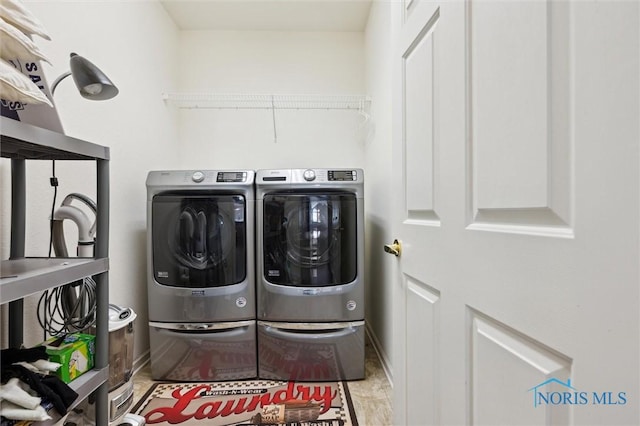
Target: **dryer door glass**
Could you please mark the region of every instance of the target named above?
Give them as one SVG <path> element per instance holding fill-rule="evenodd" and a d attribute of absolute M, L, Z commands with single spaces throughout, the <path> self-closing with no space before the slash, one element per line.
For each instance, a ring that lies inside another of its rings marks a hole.
<path fill-rule="evenodd" d="M 197 288 L 214 287 L 241 283 L 246 278 L 246 208 L 245 197 L 238 195 L 204 194 L 198 191 L 197 195 L 192 193 L 162 193 L 153 197 L 152 206 L 152 224 L 153 266 L 155 279 L 159 284 L 167 286 Z"/>
<path fill-rule="evenodd" d="M 265 279 L 271 283 L 283 285 L 316 287 L 344 284 L 351 282 L 356 278 L 357 262 L 357 243 L 356 196 L 351 193 L 274 193 L 264 196 L 263 258 Z"/>

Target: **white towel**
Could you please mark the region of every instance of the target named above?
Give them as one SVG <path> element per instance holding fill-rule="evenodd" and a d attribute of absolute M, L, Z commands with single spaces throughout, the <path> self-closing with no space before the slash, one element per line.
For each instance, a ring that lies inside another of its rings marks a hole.
<path fill-rule="evenodd" d="M 31 363 L 34 366 L 39 370 L 48 373 L 57 371 L 61 366 L 61 364 L 59 363 L 54 362 L 42 359 L 36 361 Z"/>
<path fill-rule="evenodd" d="M 21 384 L 18 378 L 12 378 L 5 384 L 0 386 L 0 400 L 6 400 L 22 408 L 30 409 L 32 410 L 39 406 L 42 398 L 31 396 L 20 386 Z"/>
<path fill-rule="evenodd" d="M 27 409 L 14 404 L 4 399 L 0 404 L 0 415 L 1 415 L 8 419 L 17 420 L 40 421 L 50 420 L 51 418 L 42 406 L 38 405 L 35 409 Z"/>

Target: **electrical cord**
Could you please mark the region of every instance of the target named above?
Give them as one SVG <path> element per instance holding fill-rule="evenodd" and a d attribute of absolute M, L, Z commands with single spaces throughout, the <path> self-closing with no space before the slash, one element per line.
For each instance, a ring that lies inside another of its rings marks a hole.
<path fill-rule="evenodd" d="M 52 253 L 53 241 L 54 216 L 57 193 L 58 181 L 56 177 L 55 160 L 52 160 L 52 176 L 50 179 L 50 183 L 54 190 L 53 198 L 51 208 L 49 231 L 48 257 L 51 258 Z M 40 305 L 43 299 L 44 298 L 48 298 L 49 291 L 47 289 L 42 295 L 38 303 L 38 317 L 40 324 L 43 329 L 44 339 L 45 341 L 47 338 L 47 328 L 44 324 L 47 322 L 40 321 Z"/>
<path fill-rule="evenodd" d="M 50 233 L 48 253 L 48 257 L 51 257 L 52 252 L 53 238 L 54 216 L 57 193 L 58 181 L 56 175 L 55 164 L 55 160 L 52 160 L 52 176 L 50 179 L 50 184 L 54 189 L 54 193 L 51 210 L 50 225 Z"/>
<path fill-rule="evenodd" d="M 91 276 L 80 281 L 44 291 L 38 301 L 37 312 L 38 321 L 44 332 L 44 341 L 48 336 L 58 336 L 86 330 L 95 324 L 95 314 L 97 303 L 96 283 Z M 54 216 L 59 182 L 56 176 L 56 162 L 52 159 L 52 176 L 49 183 L 54 189 L 50 221 L 50 234 L 48 250 L 48 258 L 52 256 L 54 229 Z"/>
<path fill-rule="evenodd" d="M 45 333 L 45 341 L 47 336 L 58 336 L 75 332 L 80 332 L 89 328 L 95 324 L 95 316 L 97 296 L 96 283 L 92 277 L 85 277 L 80 284 L 69 284 L 50 290 L 44 291 L 39 300 L 37 307 L 37 313 L 38 321 Z M 76 291 L 76 286 L 78 293 L 75 302 L 72 306 L 65 306 L 65 291 Z"/>

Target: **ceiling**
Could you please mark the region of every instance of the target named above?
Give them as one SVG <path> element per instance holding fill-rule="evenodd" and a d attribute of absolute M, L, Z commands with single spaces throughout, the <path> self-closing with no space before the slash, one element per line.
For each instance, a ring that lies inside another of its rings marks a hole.
<path fill-rule="evenodd" d="M 348 31 L 361 32 L 365 29 L 372 0 L 159 0 L 180 30 L 212 30 L 279 31 Z"/>

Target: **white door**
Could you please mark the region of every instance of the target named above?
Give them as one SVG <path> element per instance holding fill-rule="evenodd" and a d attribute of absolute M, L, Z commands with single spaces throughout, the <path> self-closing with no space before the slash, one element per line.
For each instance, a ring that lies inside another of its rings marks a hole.
<path fill-rule="evenodd" d="M 394 2 L 394 156 L 396 235 L 403 247 L 397 262 L 398 277 L 394 295 L 394 425 L 491 425 L 640 424 L 639 277 L 639 139 L 639 7 L 637 1 L 404 1 Z"/>

